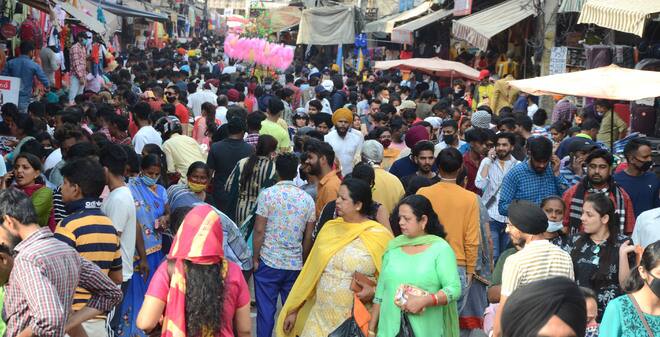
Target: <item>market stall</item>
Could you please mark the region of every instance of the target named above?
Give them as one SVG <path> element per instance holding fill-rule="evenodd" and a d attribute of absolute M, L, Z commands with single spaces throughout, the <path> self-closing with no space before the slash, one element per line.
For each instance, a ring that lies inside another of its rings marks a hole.
<path fill-rule="evenodd" d="M 513 81 L 508 83 L 524 92 L 535 95 L 567 95 L 614 100 L 635 101 L 650 98 L 653 107 L 655 98 L 660 96 L 660 72 L 623 68 L 616 65 L 609 66 L 586 70 Z M 610 147 L 613 147 L 613 143 L 609 143 Z M 614 114 L 610 115 L 614 118 Z"/>

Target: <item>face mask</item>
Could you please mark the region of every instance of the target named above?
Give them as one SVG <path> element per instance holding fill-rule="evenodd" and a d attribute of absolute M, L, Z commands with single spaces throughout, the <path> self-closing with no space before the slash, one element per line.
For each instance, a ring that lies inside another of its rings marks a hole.
<path fill-rule="evenodd" d="M 389 139 L 385 139 L 387 140 L 384 140 L 380 142 L 383 146 L 384 148 L 388 148 L 391 144 L 392 141 Z"/>
<path fill-rule="evenodd" d="M 309 84 L 301 84 L 300 87 L 301 90 L 305 91 L 309 89 Z"/>
<path fill-rule="evenodd" d="M 651 289 L 654 294 L 659 298 L 660 298 L 660 279 L 657 278 L 648 272 L 647 273 L 654 279 L 649 283 L 651 284 L 647 283 L 647 284 Z"/>
<path fill-rule="evenodd" d="M 176 97 L 174 96 L 169 96 L 168 95 L 167 100 L 170 103 L 174 103 L 176 101 Z"/>
<path fill-rule="evenodd" d="M 455 135 L 443 135 L 442 139 L 445 144 L 450 145 L 448 144 L 453 144 L 453 143 L 455 139 Z"/>
<path fill-rule="evenodd" d="M 188 186 L 191 191 L 195 193 L 198 193 L 204 191 L 208 185 L 195 183 L 192 182 L 188 182 Z"/>
<path fill-rule="evenodd" d="M 140 177 L 143 183 L 148 186 L 152 186 L 156 184 L 159 177 L 155 178 L 152 178 L 148 176 L 144 175 L 143 175 Z"/>
<path fill-rule="evenodd" d="M 640 168 L 639 168 L 642 172 L 646 172 L 650 170 L 653 164 L 653 161 L 644 161 Z"/>
<path fill-rule="evenodd" d="M 549 219 L 548 224 L 548 226 L 546 231 L 551 233 L 556 232 L 562 229 L 563 229 L 563 222 L 559 221 L 550 221 Z"/>

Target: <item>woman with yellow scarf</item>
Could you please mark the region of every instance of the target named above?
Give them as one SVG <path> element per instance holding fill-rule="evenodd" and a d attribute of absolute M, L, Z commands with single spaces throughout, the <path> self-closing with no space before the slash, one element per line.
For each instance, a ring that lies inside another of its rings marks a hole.
<path fill-rule="evenodd" d="M 372 202 L 370 186 L 363 181 L 349 178 L 342 182 L 336 202 L 338 218 L 327 222 L 319 233 L 314 246 L 281 311 L 275 332 L 278 337 L 325 337 L 351 316 L 354 297 L 350 288 L 355 272 L 360 273 L 375 281 L 381 271 L 381 258 L 388 243 L 392 238 L 392 234 L 380 224 L 367 218 Z M 361 282 L 362 290 L 357 295 L 363 303 L 371 302 L 375 293 L 375 288 Z"/>

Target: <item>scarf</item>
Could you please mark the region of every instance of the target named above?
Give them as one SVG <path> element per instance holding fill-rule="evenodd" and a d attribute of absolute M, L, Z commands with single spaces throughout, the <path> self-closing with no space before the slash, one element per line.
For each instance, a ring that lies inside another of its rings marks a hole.
<path fill-rule="evenodd" d="M 357 238 L 361 238 L 365 246 L 372 258 L 378 273 L 381 269 L 382 258 L 388 243 L 392 238 L 392 234 L 380 224 L 371 220 L 360 223 L 347 223 L 340 217 L 329 221 L 324 225 L 317 238 L 308 258 L 290 292 L 277 320 L 276 337 L 288 337 L 300 335 L 315 301 L 314 297 L 317 284 L 328 263 L 333 256 L 343 248 Z M 289 312 L 299 307 L 296 323 L 290 334 L 285 334 L 283 328 L 284 321 Z"/>
<path fill-rule="evenodd" d="M 25 193 L 28 197 L 32 197 L 33 194 L 44 186 L 45 185 L 36 183 L 31 185 L 23 187 L 16 187 L 18 188 Z"/>
<path fill-rule="evenodd" d="M 619 217 L 620 232 L 623 233 L 624 227 L 625 227 L 626 215 L 625 205 L 621 188 L 613 182 L 611 178 L 606 188 L 598 189 L 594 188 L 586 176 L 581 183 L 577 184 L 576 190 L 570 204 L 569 215 L 569 224 L 570 234 L 574 234 L 578 233 L 582 222 L 580 218 L 582 213 L 585 195 L 585 193 L 607 193 L 614 204 L 615 212 Z"/>
<path fill-rule="evenodd" d="M 392 250 L 406 246 L 412 246 L 431 245 L 440 241 L 444 241 L 443 239 L 435 235 L 424 235 L 413 238 L 410 238 L 404 235 L 399 235 L 388 243 L 386 253 Z M 459 320 L 457 306 L 457 301 L 452 301 L 443 307 L 443 313 L 442 318 L 444 322 L 445 334 L 446 337 L 457 337 L 460 335 L 459 328 Z"/>
<path fill-rule="evenodd" d="M 186 216 L 175 237 L 168 257 L 169 261 L 174 261 L 174 266 L 170 281 L 170 285 L 163 323 L 162 337 L 186 337 L 186 319 L 185 310 L 186 276 L 184 265 L 185 260 L 198 264 L 209 265 L 220 263 L 223 259 L 224 254 L 222 245 L 223 239 L 222 223 L 218 214 L 209 205 L 205 204 L 194 207 Z M 228 263 L 223 263 L 222 278 L 226 278 Z"/>

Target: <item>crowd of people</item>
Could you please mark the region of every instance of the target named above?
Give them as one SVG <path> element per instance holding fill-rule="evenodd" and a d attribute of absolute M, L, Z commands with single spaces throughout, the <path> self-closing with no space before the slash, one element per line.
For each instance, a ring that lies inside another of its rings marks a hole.
<path fill-rule="evenodd" d="M 337 336 L 341 328 L 354 321 L 364 336 L 395 337 L 405 328 L 419 337 L 499 336 L 660 336 L 660 180 L 652 171 L 652 144 L 639 134 L 626 135 L 627 125 L 612 111 L 613 103 L 602 99 L 578 109 L 569 97 L 558 97 L 551 113 L 537 107 L 536 98 L 516 91 L 484 69 L 478 82 L 447 81 L 424 74 L 364 71 L 339 73 L 334 67 L 296 61 L 285 73 L 277 74 L 224 58 L 220 40 L 210 37 L 148 50 L 131 49 L 116 60 L 120 66 L 99 76 L 102 85 L 88 86 L 85 79 L 92 73 L 83 33 L 71 49 L 70 85 L 58 90 L 31 57 L 35 52 L 31 41 L 21 42 L 21 56 L 8 61 L 3 73 L 31 79 L 21 87 L 19 104 L 2 104 L 0 182 L 0 282 L 3 286 L 2 330 L 9 336 L 289 336 L 312 337 Z M 44 96 L 32 93 L 33 75 L 45 86 Z M 256 310 L 256 333 L 250 316 Z"/>

